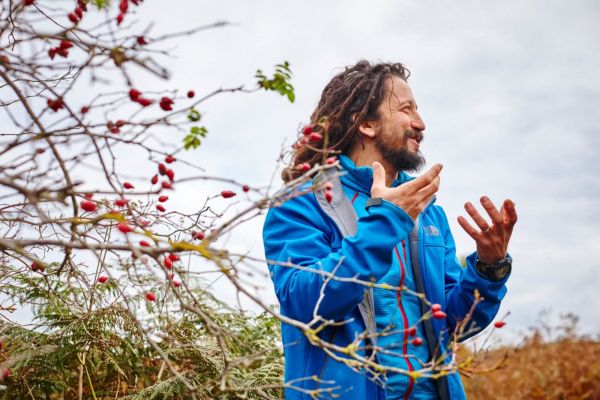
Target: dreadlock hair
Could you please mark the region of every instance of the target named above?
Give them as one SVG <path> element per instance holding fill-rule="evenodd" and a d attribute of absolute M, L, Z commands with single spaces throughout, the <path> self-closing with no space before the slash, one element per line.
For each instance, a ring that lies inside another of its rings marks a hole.
<path fill-rule="evenodd" d="M 398 77 L 406 81 L 411 73 L 402 63 L 383 63 L 371 64 L 365 60 L 361 60 L 357 64 L 347 67 L 327 84 L 322 93 L 318 105 L 312 114 L 310 122 L 303 130 L 303 137 L 294 146 L 291 163 L 282 173 L 282 179 L 286 183 L 300 176 L 316 163 L 323 161 L 333 154 L 348 154 L 357 142 L 364 146 L 364 142 L 359 132 L 359 127 L 364 121 L 375 120 L 379 118 L 378 108 L 384 98 L 387 80 L 393 76 Z"/>

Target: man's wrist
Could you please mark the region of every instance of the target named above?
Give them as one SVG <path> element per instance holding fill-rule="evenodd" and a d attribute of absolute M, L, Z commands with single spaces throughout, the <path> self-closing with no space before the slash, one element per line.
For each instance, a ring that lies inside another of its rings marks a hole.
<path fill-rule="evenodd" d="M 475 266 L 478 272 L 484 277 L 489 280 L 496 282 L 503 280 L 507 275 L 509 275 L 512 269 L 512 259 L 509 255 L 496 261 L 492 263 L 484 263 L 477 256 Z"/>

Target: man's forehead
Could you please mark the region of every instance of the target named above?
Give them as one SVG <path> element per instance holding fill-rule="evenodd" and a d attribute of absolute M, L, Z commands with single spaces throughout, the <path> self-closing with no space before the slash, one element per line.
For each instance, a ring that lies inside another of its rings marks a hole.
<path fill-rule="evenodd" d="M 391 103 L 396 104 L 403 103 L 407 102 L 416 105 L 415 100 L 412 92 L 407 82 L 400 78 L 395 76 L 391 77 L 391 79 L 388 79 L 386 83 L 386 96 Z"/>

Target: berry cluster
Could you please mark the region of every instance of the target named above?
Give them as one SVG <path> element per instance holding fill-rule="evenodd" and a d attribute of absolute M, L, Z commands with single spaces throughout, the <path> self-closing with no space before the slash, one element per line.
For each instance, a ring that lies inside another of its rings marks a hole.
<path fill-rule="evenodd" d="M 50 58 L 53 59 L 57 54 L 62 57 L 65 58 L 67 57 L 69 53 L 68 48 L 69 50 L 72 46 L 73 48 L 73 43 L 69 40 L 61 40 L 60 45 L 56 47 L 50 48 L 48 52 Z"/>

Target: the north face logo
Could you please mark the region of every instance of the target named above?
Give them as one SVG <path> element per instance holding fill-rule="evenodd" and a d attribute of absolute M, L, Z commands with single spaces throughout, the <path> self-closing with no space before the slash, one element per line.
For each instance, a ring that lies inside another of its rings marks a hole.
<path fill-rule="evenodd" d="M 424 227 L 425 233 L 428 236 L 439 236 L 439 231 L 435 226 L 431 225 L 428 225 Z"/>

